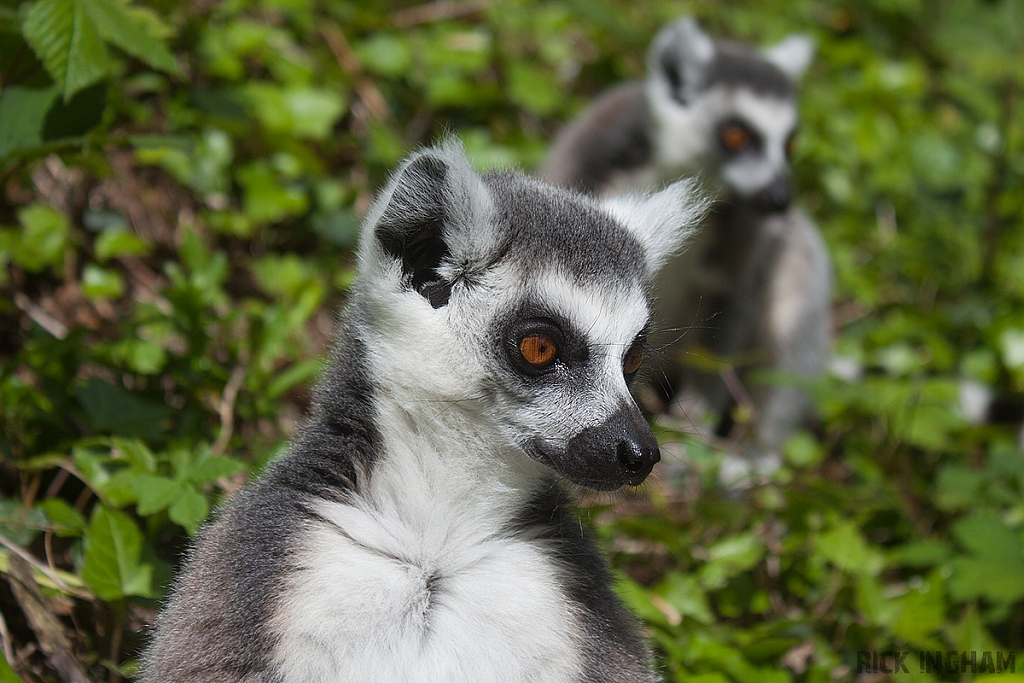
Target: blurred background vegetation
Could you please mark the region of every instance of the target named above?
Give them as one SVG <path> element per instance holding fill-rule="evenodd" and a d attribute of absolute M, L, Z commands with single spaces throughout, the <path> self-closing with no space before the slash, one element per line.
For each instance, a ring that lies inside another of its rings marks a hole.
<path fill-rule="evenodd" d="M 118 681 L 135 671 L 146 630 L 185 547 L 211 509 L 284 449 L 304 411 L 353 273 L 351 247 L 372 194 L 401 155 L 450 131 L 461 137 L 479 167 L 536 166 L 556 131 L 607 85 L 642 76 L 646 44 L 661 25 L 683 13 L 695 14 L 711 35 L 767 44 L 797 30 L 815 36 L 819 54 L 805 80 L 795 158 L 800 200 L 823 229 L 837 268 L 835 319 L 838 372 L 817 386 L 821 430 L 792 439 L 782 471 L 739 496 L 717 484 L 717 448 L 684 440 L 685 474 L 651 484 L 649 495 L 591 507 L 587 515 L 621 572 L 621 593 L 646 622 L 669 680 L 729 683 L 854 680 L 858 650 L 969 651 L 1018 651 L 1020 670 L 984 680 L 1024 682 L 1024 460 L 1012 425 L 972 425 L 957 407 L 963 383 L 994 390 L 1011 410 L 1024 389 L 1024 9 L 1021 0 L 734 0 L 716 3 L 609 0 L 439 0 L 425 4 L 324 0 L 0 0 L 0 572 L 0 681 Z M 908 658 L 907 680 L 965 680 L 972 675 L 921 673 L 916 654 Z"/>

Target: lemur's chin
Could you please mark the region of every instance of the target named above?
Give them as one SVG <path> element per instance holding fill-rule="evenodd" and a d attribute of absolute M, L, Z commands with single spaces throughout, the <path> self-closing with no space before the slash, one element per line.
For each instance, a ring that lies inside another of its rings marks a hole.
<path fill-rule="evenodd" d="M 585 428 L 560 449 L 536 438 L 528 440 L 523 446 L 525 452 L 532 458 L 550 467 L 570 482 L 591 489 L 605 491 L 615 490 L 627 485 L 635 487 L 644 481 L 660 458 L 660 450 L 655 436 L 635 406 L 629 406 L 621 409 L 605 422 L 597 426 Z"/>

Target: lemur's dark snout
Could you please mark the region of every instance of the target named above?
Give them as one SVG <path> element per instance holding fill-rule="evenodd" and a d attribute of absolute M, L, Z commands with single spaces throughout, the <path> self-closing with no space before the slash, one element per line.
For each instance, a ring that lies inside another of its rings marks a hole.
<path fill-rule="evenodd" d="M 649 475 L 654 466 L 660 459 L 660 452 L 656 438 L 636 405 L 631 403 L 622 407 L 601 424 L 585 428 L 567 443 L 564 452 L 558 453 L 539 448 L 538 443 L 530 450 L 540 450 L 544 456 L 542 460 L 554 467 L 561 475 L 578 484 L 600 490 L 613 490 L 625 485 L 638 485 Z"/>
<path fill-rule="evenodd" d="M 780 212 L 788 208 L 792 200 L 792 182 L 790 177 L 787 175 L 776 178 L 770 185 L 759 192 L 754 196 L 753 201 L 757 208 L 767 213 Z"/>
<path fill-rule="evenodd" d="M 595 428 L 590 436 L 597 452 L 593 454 L 604 466 L 616 471 L 608 478 L 617 479 L 616 487 L 626 484 L 635 486 L 642 482 L 660 459 L 660 451 L 657 440 L 643 416 L 635 405 L 628 405 L 620 409 L 603 424 Z M 601 485 L 594 488 L 606 488 Z"/>
<path fill-rule="evenodd" d="M 617 453 L 619 463 L 625 468 L 627 483 L 631 485 L 636 485 L 642 482 L 651 471 L 653 467 L 660 459 L 660 450 L 656 440 L 652 439 L 650 443 L 643 443 L 633 439 L 629 439 L 619 442 Z"/>

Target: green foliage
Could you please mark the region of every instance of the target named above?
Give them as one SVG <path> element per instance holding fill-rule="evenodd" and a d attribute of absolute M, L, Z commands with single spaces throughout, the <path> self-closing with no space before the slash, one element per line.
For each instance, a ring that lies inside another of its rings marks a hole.
<path fill-rule="evenodd" d="M 3 652 L 0 652 L 0 683 L 22 683 L 22 680 L 14 672 L 10 667 Z"/>
<path fill-rule="evenodd" d="M 84 666 L 95 679 L 131 672 L 150 620 L 186 547 L 210 512 L 284 449 L 306 408 L 352 274 L 351 250 L 372 194 L 402 154 L 449 131 L 460 136 L 479 168 L 537 165 L 556 131 L 604 87 L 643 74 L 646 45 L 661 24 L 683 12 L 695 13 L 710 32 L 766 45 L 798 30 L 815 36 L 819 54 L 805 80 L 794 164 L 802 203 L 823 229 L 836 265 L 836 365 L 860 370 L 823 378 L 814 388 L 823 426 L 786 444 L 783 469 L 738 495 L 717 483 L 722 452 L 661 425 L 669 469 L 646 498 L 585 513 L 615 559 L 621 595 L 646 623 L 669 679 L 718 683 L 853 680 L 858 650 L 1019 650 L 1024 647 L 1024 460 L 1008 429 L 970 425 L 957 406 L 964 378 L 1010 397 L 1024 393 L 1024 7 L 1015 0 L 688 3 L 572 0 L 402 6 L 373 2 L 258 0 L 189 4 L 115 0 L 0 1 L 0 536 L 38 561 L 36 579 L 45 595 L 63 594 L 77 607 L 64 622 Z M 18 659 L 0 661 L 0 680 L 56 680 L 20 620 L 9 619 Z M 0 591 L 3 614 L 19 612 L 8 592 Z M 0 546 L 0 571 L 12 551 Z"/>
<path fill-rule="evenodd" d="M 23 14 L 22 34 L 44 65 L 67 103 L 76 93 L 98 80 L 110 70 L 112 64 L 103 42 L 109 42 L 154 67 L 173 74 L 181 75 L 173 57 L 161 40 L 161 25 L 154 15 L 144 10 L 128 6 L 124 0 L 39 0 L 28 5 Z"/>
<path fill-rule="evenodd" d="M 81 573 L 84 580 L 98 598 L 109 601 L 117 600 L 129 596 L 151 597 L 153 591 L 152 580 L 152 567 L 140 562 L 143 543 L 143 537 L 134 521 L 125 514 L 111 510 L 101 504 L 94 508 L 90 523 L 85 535 L 84 562 Z"/>

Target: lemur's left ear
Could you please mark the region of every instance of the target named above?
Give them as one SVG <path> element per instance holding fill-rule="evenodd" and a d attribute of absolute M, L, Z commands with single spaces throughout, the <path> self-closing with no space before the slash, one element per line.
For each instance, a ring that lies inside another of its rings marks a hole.
<path fill-rule="evenodd" d="M 778 67 L 794 81 L 798 81 L 802 77 L 813 58 L 815 50 L 814 41 L 807 35 L 795 34 L 784 39 L 775 45 L 765 49 L 764 54 L 767 59 Z"/>
<path fill-rule="evenodd" d="M 701 29 L 694 17 L 684 16 L 661 29 L 652 42 L 647 54 L 648 86 L 662 91 L 664 95 L 685 105 L 698 89 L 704 72 L 713 59 L 716 51 L 714 41 Z"/>
<path fill-rule="evenodd" d="M 696 181 L 689 179 L 676 182 L 660 192 L 650 195 L 624 195 L 604 200 L 601 204 L 610 214 L 621 222 L 641 243 L 645 250 L 648 279 L 652 277 L 671 256 L 682 248 L 687 239 L 693 234 L 709 207 L 711 202 L 699 188 Z"/>
<path fill-rule="evenodd" d="M 473 226 L 486 224 L 491 210 L 489 194 L 458 142 L 448 141 L 438 147 L 425 149 L 409 157 L 394 175 L 369 212 L 365 221 L 360 256 L 361 270 L 385 270 L 400 264 L 401 286 L 419 292 L 435 309 L 447 304 L 453 282 L 445 275 L 455 253 L 457 259 L 464 260 L 481 247 L 470 233 Z"/>

